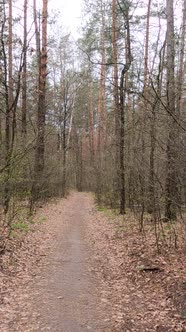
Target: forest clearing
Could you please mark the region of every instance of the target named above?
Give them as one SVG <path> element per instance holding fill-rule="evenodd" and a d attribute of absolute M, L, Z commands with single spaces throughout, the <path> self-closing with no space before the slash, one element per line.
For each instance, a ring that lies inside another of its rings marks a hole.
<path fill-rule="evenodd" d="M 25 332 L 33 331 L 78 332 L 90 331 L 99 332 L 130 331 L 142 332 L 146 331 L 175 332 L 185 331 L 186 325 L 185 315 L 186 311 L 186 299 L 185 252 L 181 249 L 176 251 L 167 249 L 158 255 L 155 249 L 155 239 L 149 234 L 148 225 L 143 235 L 138 233 L 138 225 L 134 220 L 122 221 L 121 217 L 108 210 L 98 211 L 90 194 L 84 193 L 71 193 L 68 198 L 43 206 L 35 217 L 35 223 L 31 223 L 29 232 L 21 238 L 17 249 L 8 251 L 1 262 L 4 270 L 0 272 L 1 284 L 0 312 L 2 332 L 12 332 L 16 331 Z M 14 246 L 16 242 L 12 241 L 8 246 Z"/>
<path fill-rule="evenodd" d="M 28 331 L 77 332 L 91 331 L 101 332 L 186 332 L 186 108 L 186 0 L 1 0 L 0 5 L 0 332 Z"/>

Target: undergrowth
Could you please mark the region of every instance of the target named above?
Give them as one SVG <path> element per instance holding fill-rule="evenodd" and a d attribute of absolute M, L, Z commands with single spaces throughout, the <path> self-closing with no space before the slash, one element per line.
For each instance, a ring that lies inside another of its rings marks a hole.
<path fill-rule="evenodd" d="M 134 213 L 127 210 L 127 213 L 124 215 L 119 215 L 117 209 L 108 208 L 102 205 L 96 205 L 96 209 L 110 219 L 110 221 L 114 223 L 117 236 L 123 236 L 127 233 L 139 233 L 144 240 L 144 242 L 147 241 L 147 238 L 151 238 L 153 245 L 157 250 L 159 252 L 173 248 L 176 250 L 181 248 L 186 250 L 186 243 L 185 239 L 186 235 L 186 223 L 183 222 L 183 220 L 162 222 L 161 220 L 152 220 L 151 215 L 147 214 L 144 215 L 143 225 L 143 229 L 141 231 L 141 222 Z"/>

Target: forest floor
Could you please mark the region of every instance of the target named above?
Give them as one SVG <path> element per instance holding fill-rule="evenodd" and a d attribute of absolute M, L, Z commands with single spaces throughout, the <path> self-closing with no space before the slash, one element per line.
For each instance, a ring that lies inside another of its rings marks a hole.
<path fill-rule="evenodd" d="M 7 332 L 38 332 L 42 331 L 63 332 L 83 332 L 87 331 L 102 332 L 186 332 L 186 263 L 184 247 L 180 247 L 176 250 L 172 248 L 172 242 L 175 238 L 179 247 L 179 240 L 173 236 L 169 226 L 163 233 L 165 245 L 161 245 L 161 253 L 157 254 L 155 243 L 156 238 L 152 230 L 152 225 L 148 225 L 142 235 L 138 231 L 139 225 L 131 216 L 129 221 L 127 215 L 123 218 L 116 215 L 111 211 L 98 208 L 94 204 L 92 196 L 86 193 L 72 193 L 65 199 L 49 203 L 39 209 L 32 223 L 29 222 L 29 227 L 15 234 L 9 242 L 6 254 L 0 257 L 0 332 Z"/>

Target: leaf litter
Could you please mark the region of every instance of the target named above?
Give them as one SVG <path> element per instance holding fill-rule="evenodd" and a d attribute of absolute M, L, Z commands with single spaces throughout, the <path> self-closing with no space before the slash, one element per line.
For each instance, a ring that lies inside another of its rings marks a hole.
<path fill-rule="evenodd" d="M 178 251 L 172 248 L 162 248 L 161 254 L 157 254 L 155 243 L 155 238 L 150 226 L 146 228 L 146 234 L 140 234 L 138 228 L 138 222 L 129 216 L 125 216 L 124 222 L 121 216 L 110 217 L 105 216 L 103 212 L 98 212 L 95 207 L 92 211 L 92 223 L 89 223 L 89 239 L 94 247 L 96 267 L 94 273 L 100 274 L 103 281 L 103 289 L 105 289 L 106 298 L 112 305 L 112 330 L 116 332 L 126 331 L 137 332 L 153 332 L 157 331 L 162 332 L 186 332 L 186 270 L 185 249 L 183 245 Z M 123 231 L 119 230 L 122 223 Z"/>
<path fill-rule="evenodd" d="M 104 304 L 111 304 L 112 312 L 109 322 L 110 326 L 109 331 L 120 332 L 186 332 L 186 267 L 185 252 L 183 248 L 176 250 L 170 249 L 164 250 L 161 254 L 157 254 L 154 242 L 154 237 L 151 230 L 147 229 L 145 236 L 139 233 L 137 223 L 131 218 L 125 221 L 123 232 L 119 227 L 121 220 L 119 216 L 105 216 L 103 212 L 97 211 L 90 195 L 85 194 L 89 205 L 90 217 L 87 223 L 88 234 L 87 239 L 93 250 L 93 255 L 89 260 L 89 270 L 99 278 L 101 285 L 100 301 Z M 48 253 L 51 249 L 55 240 L 55 232 L 52 221 L 56 203 L 49 203 L 37 212 L 36 219 L 45 218 L 45 223 L 33 223 L 31 231 L 24 234 L 18 239 L 11 239 L 9 245 L 9 251 L 0 258 L 0 310 L 1 332 L 19 331 L 20 332 L 39 331 L 39 313 L 33 310 L 33 304 L 30 298 L 30 289 L 36 280 L 40 277 L 43 266 L 50 263 L 47 259 Z M 148 267 L 156 267 L 159 269 L 150 271 Z M 63 300 L 61 294 L 56 301 Z M 32 315 L 32 322 L 27 323 Z"/>

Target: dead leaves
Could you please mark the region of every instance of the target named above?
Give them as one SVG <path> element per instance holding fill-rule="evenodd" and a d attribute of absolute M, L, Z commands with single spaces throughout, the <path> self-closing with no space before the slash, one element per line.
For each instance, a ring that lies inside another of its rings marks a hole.
<path fill-rule="evenodd" d="M 186 331 L 186 321 L 183 317 L 183 311 L 181 316 L 178 298 L 174 293 L 174 301 L 170 294 L 171 292 L 173 298 L 173 288 L 170 292 L 170 284 L 177 290 L 177 284 L 186 277 L 183 273 L 186 267 L 186 261 L 182 262 L 184 256 L 181 252 L 167 251 L 157 256 L 154 238 L 150 231 L 146 231 L 145 237 L 138 232 L 138 226 L 133 219 L 124 222 L 121 231 L 120 223 L 117 219 L 113 220 L 107 217 L 102 213 L 95 211 L 89 224 L 89 240 L 94 247 L 95 257 L 96 272 L 103 281 L 103 287 L 107 292 L 107 297 L 111 304 L 113 313 L 111 319 L 113 331 L 148 332 L 165 332 Z M 183 308 L 183 299 L 179 298 Z"/>
<path fill-rule="evenodd" d="M 121 224 L 115 216 L 115 219 L 109 218 L 91 208 L 92 202 L 87 196 L 87 207 L 90 211 L 90 218 L 87 223 L 88 233 L 87 241 L 94 250 L 94 256 L 91 260 L 89 270 L 101 280 L 102 286 L 100 297 L 101 306 L 111 306 L 111 314 L 109 318 L 110 332 L 186 332 L 186 262 L 184 253 L 168 250 L 158 256 L 155 251 L 154 238 L 150 231 L 146 230 L 146 237 L 140 234 L 134 220 L 127 220 Z M 50 250 L 56 240 L 51 226 L 41 224 L 37 231 L 27 235 L 20 247 L 4 256 L 0 273 L 0 289 L 1 293 L 0 302 L 1 332 L 8 332 L 12 331 L 27 332 L 26 322 L 30 310 L 26 287 L 39 275 L 39 267 L 45 260 L 46 251 Z M 44 208 L 44 215 L 54 220 L 56 215 L 56 208 L 51 205 Z M 31 312 L 35 322 L 33 330 L 37 331 L 37 322 L 39 318 L 37 313 Z M 63 301 L 63 296 L 59 294 L 57 301 Z M 19 323 L 15 329 L 15 323 L 18 318 Z"/>

